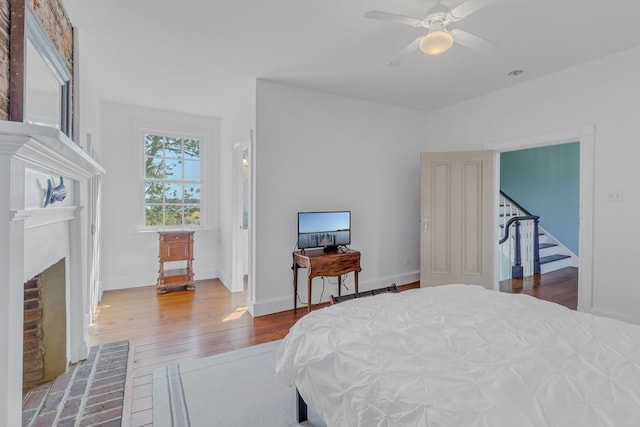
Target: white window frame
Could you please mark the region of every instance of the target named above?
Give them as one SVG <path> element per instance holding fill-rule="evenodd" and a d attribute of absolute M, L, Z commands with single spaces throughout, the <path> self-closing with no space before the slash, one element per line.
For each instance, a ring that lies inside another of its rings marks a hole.
<path fill-rule="evenodd" d="M 209 229 L 216 221 L 218 201 L 217 180 L 212 179 L 219 168 L 218 130 L 217 119 L 210 128 L 203 128 L 195 126 L 185 126 L 143 122 L 137 122 L 133 124 L 135 141 L 138 145 L 138 160 L 137 164 L 139 169 L 138 192 L 139 196 L 136 209 L 138 218 L 138 231 L 189 230 L 198 230 Z M 145 204 L 145 173 L 144 162 L 146 158 L 145 147 L 145 138 L 147 134 L 178 138 L 191 138 L 200 140 L 200 183 L 201 187 L 200 198 L 200 224 L 151 226 L 146 224 Z"/>

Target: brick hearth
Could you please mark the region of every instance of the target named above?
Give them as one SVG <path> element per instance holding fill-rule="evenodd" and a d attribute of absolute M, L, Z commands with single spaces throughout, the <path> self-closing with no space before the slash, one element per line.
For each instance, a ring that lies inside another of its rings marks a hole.
<path fill-rule="evenodd" d="M 121 426 L 129 350 L 129 341 L 121 342 L 92 347 L 88 358 L 70 367 L 67 373 L 58 377 L 54 380 L 29 389 L 23 394 L 23 427 L 72 427 L 87 427 L 91 426 L 112 427 Z"/>

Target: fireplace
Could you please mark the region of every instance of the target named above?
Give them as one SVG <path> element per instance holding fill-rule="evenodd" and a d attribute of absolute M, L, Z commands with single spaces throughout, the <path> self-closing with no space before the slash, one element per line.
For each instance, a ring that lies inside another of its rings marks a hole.
<path fill-rule="evenodd" d="M 86 358 L 89 347 L 90 304 L 87 249 L 90 236 L 90 226 L 87 215 L 89 178 L 105 172 L 101 166 L 57 129 L 25 123 L 0 121 L 0 284 L 3 296 L 0 300 L 0 425 L 21 425 L 23 373 L 23 352 L 25 316 L 35 314 L 25 312 L 25 284 L 54 266 L 64 271 L 57 273 L 57 284 L 51 287 L 44 283 L 42 288 L 57 293 L 53 305 L 61 309 L 53 322 L 56 328 L 57 340 L 65 343 L 57 349 L 49 350 L 44 343 L 45 353 L 57 353 L 54 369 L 65 369 L 70 364 Z M 63 179 L 67 197 L 57 197 L 45 205 L 44 201 L 49 185 L 57 188 Z M 27 347 L 37 345 L 30 342 Z"/>
<path fill-rule="evenodd" d="M 67 365 L 66 352 L 66 294 L 65 290 L 66 276 L 65 258 L 56 263 L 26 282 L 24 286 L 23 358 L 23 389 L 51 380 L 66 372 Z"/>

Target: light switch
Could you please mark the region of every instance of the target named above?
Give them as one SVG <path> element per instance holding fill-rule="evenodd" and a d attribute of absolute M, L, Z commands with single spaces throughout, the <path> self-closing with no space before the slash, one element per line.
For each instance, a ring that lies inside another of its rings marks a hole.
<path fill-rule="evenodd" d="M 621 190 L 609 190 L 606 197 L 608 202 L 622 202 L 623 200 L 623 191 Z"/>

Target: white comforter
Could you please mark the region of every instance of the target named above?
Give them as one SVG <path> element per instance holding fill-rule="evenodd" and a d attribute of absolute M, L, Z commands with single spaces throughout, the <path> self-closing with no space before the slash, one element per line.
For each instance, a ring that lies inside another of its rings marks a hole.
<path fill-rule="evenodd" d="M 448 285 L 357 299 L 312 312 L 296 323 L 279 348 L 276 369 L 279 378 L 288 385 L 297 387 L 305 400 L 330 426 L 488 426 L 493 427 L 554 426 L 640 426 L 640 326 L 578 312 L 528 296 L 499 293 L 476 286 Z"/>

